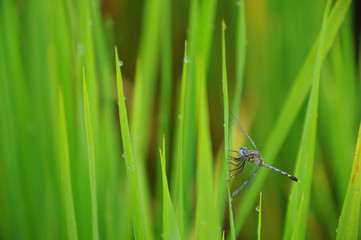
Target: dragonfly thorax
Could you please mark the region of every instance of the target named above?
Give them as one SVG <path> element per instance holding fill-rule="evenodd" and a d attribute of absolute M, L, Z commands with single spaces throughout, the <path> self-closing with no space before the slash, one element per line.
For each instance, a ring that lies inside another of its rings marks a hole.
<path fill-rule="evenodd" d="M 239 151 L 238 152 L 239 157 L 242 159 L 246 159 L 248 156 L 248 148 L 246 147 L 241 147 Z"/>

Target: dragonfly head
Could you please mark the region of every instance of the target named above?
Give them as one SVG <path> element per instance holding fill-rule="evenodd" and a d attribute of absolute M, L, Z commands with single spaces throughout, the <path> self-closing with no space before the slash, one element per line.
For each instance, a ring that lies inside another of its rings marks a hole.
<path fill-rule="evenodd" d="M 241 147 L 239 151 L 238 152 L 239 157 L 242 158 L 242 159 L 247 157 L 248 153 L 248 148 L 246 147 Z"/>

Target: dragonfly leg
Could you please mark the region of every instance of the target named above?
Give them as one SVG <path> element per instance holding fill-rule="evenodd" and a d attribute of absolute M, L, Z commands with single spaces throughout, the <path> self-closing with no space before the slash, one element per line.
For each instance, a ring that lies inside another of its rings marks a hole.
<path fill-rule="evenodd" d="M 241 162 L 241 166 L 231 170 L 229 171 L 231 172 L 239 170 L 239 171 L 234 174 L 233 174 L 229 177 L 233 178 L 237 175 L 239 174 L 243 171 L 246 161 L 244 160 Z"/>
<path fill-rule="evenodd" d="M 237 167 L 243 162 L 234 163 L 230 161 L 231 162 L 226 162 L 229 164 L 233 165 L 233 166 Z"/>
<path fill-rule="evenodd" d="M 228 152 L 233 152 L 238 153 L 238 151 L 234 150 L 228 150 Z"/>
<path fill-rule="evenodd" d="M 241 158 L 230 157 L 231 161 L 226 162 L 229 164 L 232 164 L 234 166 L 239 166 L 242 162 Z"/>

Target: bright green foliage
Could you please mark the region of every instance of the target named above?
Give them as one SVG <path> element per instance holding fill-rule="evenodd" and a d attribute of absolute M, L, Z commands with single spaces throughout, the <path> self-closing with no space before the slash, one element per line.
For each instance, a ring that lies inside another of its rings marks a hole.
<path fill-rule="evenodd" d="M 361 187 L 361 176 L 360 172 L 361 158 L 360 150 L 361 144 L 361 123 L 360 125 L 355 152 L 352 170 L 348 187 L 339 222 L 337 234 L 337 239 L 357 239 L 359 230 L 359 219 L 361 199 L 360 189 Z"/>
<path fill-rule="evenodd" d="M 305 235 L 306 223 L 308 217 L 310 196 L 314 162 L 315 145 L 316 141 L 317 118 L 319 99 L 320 71 L 321 73 L 321 54 L 323 51 L 324 46 L 327 22 L 331 1 L 328 0 L 325 8 L 320 37 L 315 64 L 311 91 L 306 112 L 305 121 L 296 168 L 295 174 L 300 179 L 300 183 L 293 185 L 287 210 L 286 224 L 283 239 L 289 239 L 292 237 L 294 239 L 304 239 Z M 298 234 L 293 234 L 295 230 Z"/>
<path fill-rule="evenodd" d="M 198 56 L 197 61 L 198 65 L 197 70 L 197 88 L 196 86 L 197 98 L 198 139 L 197 144 L 198 145 L 197 156 L 197 181 L 196 186 L 197 192 L 196 215 L 196 235 L 198 239 L 219 239 L 221 236 L 221 229 L 219 224 L 218 213 L 216 210 L 216 205 L 214 195 L 213 163 L 212 158 L 212 148 L 210 139 L 208 105 L 204 73 L 204 65 L 202 56 Z"/>
<path fill-rule="evenodd" d="M 174 210 L 170 196 L 167 178 L 165 168 L 166 170 L 165 155 L 165 137 L 163 137 L 163 154 L 161 150 L 160 151 L 161 161 L 162 173 L 163 189 L 162 187 L 163 193 L 163 235 L 165 239 L 181 239 L 180 236 L 177 223 L 177 220 L 175 216 Z"/>
<path fill-rule="evenodd" d="M 92 221 L 93 239 L 99 239 L 98 226 L 98 213 L 97 206 L 96 185 L 95 162 L 94 144 L 92 124 L 91 123 L 89 99 L 86 83 L 84 69 L 83 71 L 83 85 L 84 107 L 84 111 L 85 123 L 87 142 L 89 165 L 90 188 L 91 192 L 92 215 Z"/>
<path fill-rule="evenodd" d="M 70 172 L 68 139 L 65 118 L 64 104 L 63 95 L 61 90 L 59 90 L 59 128 L 58 126 L 59 132 L 59 159 L 60 171 L 62 190 L 64 201 L 64 206 L 66 218 L 66 221 L 68 236 L 69 239 L 78 239 L 78 235 L 77 231 L 75 215 L 74 208 L 72 186 Z"/>
<path fill-rule="evenodd" d="M 175 149 L 173 157 L 175 166 L 172 171 L 173 175 L 173 184 L 172 186 L 174 202 L 178 213 L 178 219 L 180 235 L 183 240 L 184 236 L 184 206 L 183 169 L 183 144 L 184 126 L 185 100 L 185 95 L 187 83 L 187 67 L 188 63 L 187 48 L 187 41 L 185 41 L 184 53 L 184 57 L 181 88 L 180 94 L 179 113 L 178 112 L 177 130 L 175 136 Z"/>
<path fill-rule="evenodd" d="M 280 113 L 278 114 L 276 122 L 274 123 L 264 148 L 263 153 L 263 158 L 267 163 L 272 165 L 284 142 L 287 135 L 291 132 L 291 127 L 294 122 L 296 117 L 299 112 L 301 107 L 304 102 L 312 82 L 313 71 L 315 66 L 318 40 L 314 45 L 289 91 L 286 95 L 288 96 Z M 333 41 L 350 4 L 350 1 L 337 1 L 332 10 L 328 19 L 327 29 L 323 51 L 321 55 L 321 63 L 330 47 Z M 271 172 L 267 171 L 259 172 L 257 180 L 253 185 L 249 192 L 241 202 L 236 219 L 236 233 L 242 227 L 250 210 L 257 197 L 259 189 L 262 185 L 266 177 Z"/>
<path fill-rule="evenodd" d="M 327 19 L 322 18 L 327 1 L 304 0 L 300 1 L 278 0 L 267 1 L 167 0 L 124 1 L 98 0 L 65 0 L 55 1 L 33 0 L 1 0 L 0 8 L 0 239 L 193 239 L 261 239 L 311 239 L 358 238 L 361 224 L 359 220 L 360 195 L 359 150 L 360 140 L 356 145 L 356 134 L 361 115 L 360 68 L 356 60 L 361 51 L 356 52 L 359 26 L 353 16 L 355 1 L 347 0 L 332 1 Z M 243 189 L 233 200 L 229 195 L 239 184 L 249 169 L 229 180 L 228 150 L 239 150 L 241 144 L 228 119 L 230 109 L 254 140 L 265 162 L 295 175 L 302 182 L 296 183 L 273 171 L 260 168 L 250 189 Z M 119 46 L 114 57 L 114 45 Z"/>
<path fill-rule="evenodd" d="M 226 61 L 226 56 L 225 35 L 226 25 L 223 19 L 222 21 L 222 89 L 223 93 L 224 113 L 224 157 L 223 164 L 225 165 L 224 170 L 224 174 L 222 176 L 227 176 L 226 181 L 223 179 L 221 179 L 220 184 L 227 185 L 227 194 L 229 210 L 230 225 L 231 235 L 231 239 L 235 239 L 234 221 L 233 216 L 231 197 L 229 182 L 228 171 L 229 173 L 229 168 L 227 162 L 228 157 L 229 141 L 230 140 L 229 133 L 229 115 L 228 92 L 227 74 Z"/>
<path fill-rule="evenodd" d="M 136 174 L 137 170 L 133 156 L 128 122 L 127 111 L 125 105 L 125 101 L 123 87 L 122 77 L 120 69 L 117 49 L 115 47 L 115 61 L 117 81 L 118 98 L 119 112 L 119 116 L 122 138 L 124 153 L 123 157 L 125 158 L 128 179 L 130 192 L 132 212 L 133 226 L 134 230 L 134 234 L 137 239 L 143 239 L 145 236 L 144 230 L 143 228 L 144 224 L 142 216 L 142 211 L 140 202 L 139 198 Z"/>

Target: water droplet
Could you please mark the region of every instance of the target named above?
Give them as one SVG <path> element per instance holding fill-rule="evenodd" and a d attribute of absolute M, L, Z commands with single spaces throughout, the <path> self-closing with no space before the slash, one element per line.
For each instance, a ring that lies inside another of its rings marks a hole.
<path fill-rule="evenodd" d="M 125 153 L 124 154 L 123 152 L 122 157 L 125 158 Z"/>
<path fill-rule="evenodd" d="M 336 234 L 338 232 L 338 228 L 336 228 Z"/>
<path fill-rule="evenodd" d="M 238 6 L 241 6 L 241 2 L 240 1 L 236 1 L 236 3 L 234 3 Z"/>
<path fill-rule="evenodd" d="M 124 95 L 124 100 L 125 102 L 126 98 Z"/>
<path fill-rule="evenodd" d="M 93 20 L 89 20 L 89 24 L 88 22 L 89 25 L 93 25 Z"/>
<path fill-rule="evenodd" d="M 185 56 L 184 61 L 185 63 L 189 63 L 190 60 L 188 56 Z"/>
<path fill-rule="evenodd" d="M 224 22 L 223 24 L 223 28 L 226 29 L 227 27 L 227 26 Z"/>
<path fill-rule="evenodd" d="M 178 117 L 180 119 L 184 118 L 183 117 L 182 114 L 179 114 Z"/>
<path fill-rule="evenodd" d="M 259 211 L 259 207 L 258 205 L 255 209 L 258 213 Z"/>
<path fill-rule="evenodd" d="M 132 165 L 128 167 L 129 171 L 134 171 L 134 165 Z"/>
<path fill-rule="evenodd" d="M 358 193 L 359 193 L 360 189 L 359 188 L 355 188 L 355 192 Z"/>
<path fill-rule="evenodd" d="M 123 65 L 123 61 L 121 60 L 119 60 L 118 63 L 121 68 Z"/>
<path fill-rule="evenodd" d="M 225 127 L 225 124 L 223 124 L 223 127 Z"/>

